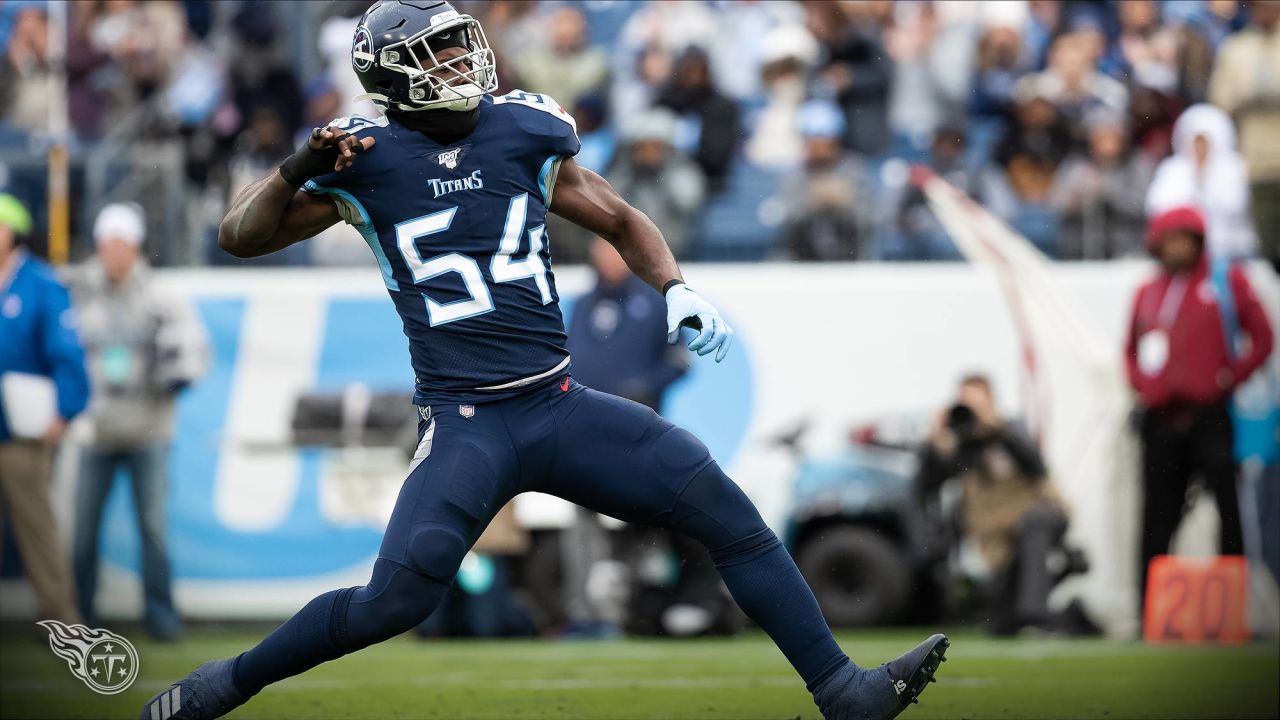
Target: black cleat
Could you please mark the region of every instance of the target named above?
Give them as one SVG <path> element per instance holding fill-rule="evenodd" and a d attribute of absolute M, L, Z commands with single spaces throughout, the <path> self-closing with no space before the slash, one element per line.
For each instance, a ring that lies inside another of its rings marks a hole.
<path fill-rule="evenodd" d="M 825 720 L 890 720 L 898 715 L 908 706 L 919 702 L 919 696 L 929 684 L 936 681 L 935 674 L 940 664 L 946 660 L 945 655 L 950 643 L 946 636 L 937 634 L 901 656 L 875 669 L 856 668 L 851 664 L 828 679 L 813 695 Z"/>
<path fill-rule="evenodd" d="M 222 660 L 205 663 L 169 688 L 152 697 L 143 708 L 139 720 L 212 720 L 223 716 L 248 700 L 236 688 L 232 677 L 235 658 Z"/>
<path fill-rule="evenodd" d="M 945 654 L 950 644 L 949 640 L 945 635 L 935 634 L 912 650 L 881 667 L 887 669 L 902 706 L 918 702 L 918 697 L 929 684 L 936 681 L 936 673 L 941 663 L 946 661 Z"/>

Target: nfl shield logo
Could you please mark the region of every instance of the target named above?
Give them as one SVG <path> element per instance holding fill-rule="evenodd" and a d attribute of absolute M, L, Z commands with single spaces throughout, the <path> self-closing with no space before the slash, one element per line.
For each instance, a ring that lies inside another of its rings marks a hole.
<path fill-rule="evenodd" d="M 455 148 L 439 154 L 438 159 L 439 164 L 449 169 L 456 169 L 462 148 Z"/>
<path fill-rule="evenodd" d="M 460 415 L 465 418 L 472 418 L 475 414 L 475 410 L 474 406 L 470 405 L 459 405 L 459 411 Z"/>

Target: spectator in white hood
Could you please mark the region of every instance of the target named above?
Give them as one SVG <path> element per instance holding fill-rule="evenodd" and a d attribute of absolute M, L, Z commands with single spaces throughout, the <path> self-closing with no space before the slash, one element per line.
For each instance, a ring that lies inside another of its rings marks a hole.
<path fill-rule="evenodd" d="M 1219 108 L 1206 104 L 1198 104 L 1187 109 L 1176 121 L 1173 132 L 1174 153 L 1158 166 L 1146 198 L 1146 212 L 1150 216 L 1173 207 L 1191 205 L 1200 208 L 1207 218 L 1207 249 L 1212 257 L 1248 257 L 1256 254 L 1258 242 L 1250 213 L 1250 196 L 1246 163 L 1237 151 L 1235 131 L 1229 116 Z"/>
<path fill-rule="evenodd" d="M 806 95 L 806 77 L 818 58 L 819 50 L 817 42 L 803 25 L 795 24 L 777 27 L 765 34 L 761 43 L 760 85 L 764 90 L 764 104 L 751 120 L 751 134 L 745 148 L 746 157 L 757 166 L 773 169 L 789 169 L 799 166 L 803 159 L 804 142 L 799 130 L 797 115 Z"/>

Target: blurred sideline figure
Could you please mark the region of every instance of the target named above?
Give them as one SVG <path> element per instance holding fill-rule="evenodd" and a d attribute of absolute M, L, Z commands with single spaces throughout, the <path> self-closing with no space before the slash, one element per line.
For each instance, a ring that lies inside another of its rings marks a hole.
<path fill-rule="evenodd" d="M 141 538 L 146 630 L 154 639 L 173 640 L 181 633 L 181 623 L 173 605 L 166 533 L 169 443 L 174 430 L 174 406 L 177 393 L 203 375 L 209 362 L 203 327 L 190 307 L 179 298 L 160 293 L 153 283 L 148 265 L 140 252 L 146 233 L 143 210 L 130 202 L 105 206 L 92 227 L 97 254 L 74 273 L 71 285 L 81 325 L 94 396 L 87 415 L 90 437 L 81 454 L 80 476 L 75 508 L 74 562 L 80 613 L 93 625 L 99 542 L 105 504 L 118 472 L 128 471 Z"/>
<path fill-rule="evenodd" d="M 679 347 L 668 345 L 663 300 L 630 271 L 612 245 L 597 237 L 591 243 L 591 258 L 596 277 L 595 288 L 578 300 L 568 324 L 569 349 L 575 360 L 575 372 L 585 383 L 647 406 L 660 413 L 667 389 L 687 372 L 688 360 Z M 666 533 L 656 534 L 670 538 L 672 547 L 683 560 L 673 599 L 637 577 L 631 596 L 628 630 L 648 635 L 662 628 L 673 634 L 690 634 L 706 630 L 723 601 L 718 580 L 703 551 L 700 555 L 680 538 Z M 606 594 L 598 579 L 608 577 L 604 570 L 612 553 L 609 533 L 600 525 L 594 513 L 578 507 L 576 523 L 562 537 L 567 607 L 571 633 L 596 636 L 615 634 L 623 620 L 620 608 L 610 607 L 597 596 Z M 697 593 L 681 592 L 699 586 L 700 569 L 711 572 L 711 601 L 706 608 Z M 628 547 L 653 547 L 654 543 L 628 543 Z M 649 529 L 631 528 L 628 532 L 644 533 Z"/>
<path fill-rule="evenodd" d="M 79 622 L 69 558 L 58 535 L 50 497 L 54 452 L 65 434 L 68 423 L 85 408 L 89 397 L 89 384 L 68 294 L 49 266 L 26 251 L 17 241 L 32 231 L 32 219 L 23 206 L 14 197 L 0 193 L 0 339 L 0 446 L 0 523 L 10 522 L 26 573 L 35 592 L 40 619 L 56 619 L 68 623 Z M 0 544 L 5 530 L 0 526 Z"/>
<path fill-rule="evenodd" d="M 1273 336 L 1267 317 L 1242 268 L 1211 263 L 1206 246 L 1206 219 L 1195 207 L 1177 207 L 1152 217 L 1147 237 L 1149 250 L 1160 261 L 1160 273 L 1139 288 L 1134 299 L 1125 357 L 1129 381 L 1139 396 L 1141 418 L 1143 503 L 1139 601 L 1144 602 L 1147 588 L 1146 569 L 1153 558 L 1166 552 L 1187 507 L 1187 496 L 1192 477 L 1198 477 L 1215 497 L 1221 521 L 1220 552 L 1225 555 L 1244 554 L 1232 422 L 1228 405 L 1233 391 L 1260 367 L 1272 350 Z M 1227 348 L 1223 308 L 1226 293 L 1235 310 L 1234 324 L 1248 337 L 1248 350 L 1237 358 Z"/>
<path fill-rule="evenodd" d="M 569 322 L 569 346 L 575 360 L 575 372 L 593 387 L 640 403 L 660 412 L 666 390 L 688 370 L 688 359 L 678 346 L 668 345 L 664 305 L 660 296 L 632 273 L 614 247 L 596 236 L 591 243 L 591 260 L 596 279 L 594 288 L 578 300 Z"/>
<path fill-rule="evenodd" d="M 961 380 L 955 403 L 938 414 L 923 451 L 916 486 L 917 499 L 926 509 L 939 506 L 938 496 L 947 482 L 955 478 L 961 482 L 960 535 L 975 544 L 991 577 L 987 587 L 989 628 L 995 634 L 1008 636 L 1028 626 L 1046 630 L 1059 630 L 1048 606 L 1048 594 L 1062 577 L 1049 567 L 1049 555 L 1060 547 L 1069 522 L 1065 505 L 1050 480 L 1042 454 L 1028 436 L 999 417 L 988 377 L 972 373 Z"/>

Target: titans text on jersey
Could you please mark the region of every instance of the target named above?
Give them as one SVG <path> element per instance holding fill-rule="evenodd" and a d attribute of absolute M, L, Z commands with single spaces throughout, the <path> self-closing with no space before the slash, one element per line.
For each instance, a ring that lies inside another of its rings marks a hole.
<path fill-rule="evenodd" d="M 304 188 L 308 193 L 333 195 L 345 219 L 359 230 L 378 260 L 384 282 L 403 322 L 416 378 L 415 404 L 422 405 L 444 402 L 476 403 L 507 396 L 559 375 L 570 364 L 545 223 L 559 160 L 576 154 L 580 147 L 573 119 L 547 96 L 516 91 L 500 97 L 484 96 L 474 132 L 453 146 L 443 146 L 389 118 L 368 119 L 354 115 L 331 124 L 355 135 L 376 137 L 376 145 L 347 169 L 313 179 Z"/>
<path fill-rule="evenodd" d="M 477 169 L 468 177 L 456 180 L 444 180 L 432 178 L 429 182 L 436 198 L 443 195 L 463 190 L 472 190 L 483 189 L 482 171 Z"/>

